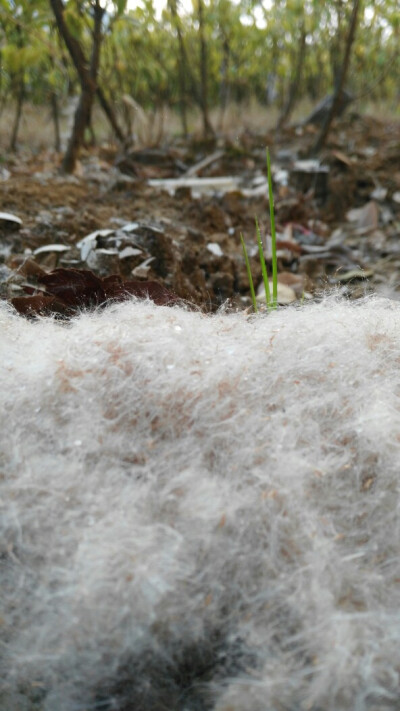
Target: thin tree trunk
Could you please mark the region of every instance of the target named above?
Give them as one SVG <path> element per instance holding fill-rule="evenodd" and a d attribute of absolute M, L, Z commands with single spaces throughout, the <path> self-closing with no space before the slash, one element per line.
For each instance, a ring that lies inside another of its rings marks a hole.
<path fill-rule="evenodd" d="M 225 36 L 223 39 L 223 53 L 221 65 L 221 74 L 220 97 L 220 107 L 219 126 L 219 130 L 223 131 L 224 120 L 230 92 L 230 87 L 228 79 L 228 73 L 230 57 L 230 50 L 229 39 Z"/>
<path fill-rule="evenodd" d="M 54 128 L 55 138 L 55 150 L 60 153 L 61 150 L 61 142 L 60 127 L 59 108 L 57 95 L 53 88 L 51 89 L 50 96 L 51 109 Z"/>
<path fill-rule="evenodd" d="M 23 77 L 21 77 L 19 83 L 17 98 L 16 110 L 13 127 L 12 134 L 10 142 L 10 150 L 15 153 L 17 149 L 17 141 L 20 122 L 22 114 L 22 110 L 25 93 L 25 85 Z"/>
<path fill-rule="evenodd" d="M 7 88 L 2 95 L 0 101 L 0 118 L 2 114 L 6 105 L 8 105 L 9 91 L 9 89 Z M 1 75 L 1 71 L 0 73 Z"/>
<path fill-rule="evenodd" d="M 335 0 L 334 4 L 336 8 L 337 20 L 337 32 L 331 44 L 330 51 L 331 67 L 333 82 L 334 91 L 335 90 L 340 80 L 341 72 L 341 58 L 344 54 L 346 43 L 346 38 L 343 37 L 343 31 L 342 31 L 344 16 L 343 0 Z"/>
<path fill-rule="evenodd" d="M 62 0 L 50 0 L 50 4 L 52 8 L 56 21 L 59 32 L 63 39 L 79 76 L 80 80 L 89 86 L 93 86 L 95 89 L 95 84 L 87 67 L 87 63 L 86 58 L 78 40 L 72 35 L 65 21 L 64 12 L 65 8 Z"/>
<path fill-rule="evenodd" d="M 87 90 L 82 89 L 77 108 L 75 112 L 74 122 L 72 132 L 68 142 L 67 149 L 62 162 L 62 168 L 65 173 L 73 173 L 83 143 L 85 130 L 90 121 L 92 102 L 93 104 L 93 93 Z"/>
<path fill-rule="evenodd" d="M 178 56 L 178 74 L 179 96 L 179 109 L 183 134 L 186 138 L 188 134 L 188 128 L 186 104 L 186 81 L 185 68 L 188 66 L 186 52 L 183 39 L 179 16 L 178 16 L 176 0 L 168 0 L 168 4 L 177 34 L 179 51 Z"/>
<path fill-rule="evenodd" d="M 124 85 L 123 76 L 119 68 L 119 58 L 117 50 L 115 43 L 111 43 L 111 52 L 112 62 L 119 93 L 121 97 L 126 93 Z M 126 102 L 122 102 L 122 119 L 124 123 L 126 135 L 131 141 L 133 133 L 133 127 L 132 123 L 131 112 Z M 99 95 L 98 97 L 100 102 Z"/>
<path fill-rule="evenodd" d="M 181 120 L 183 137 L 184 135 L 185 139 L 188 135 L 188 126 L 186 104 L 186 85 L 185 78 L 184 65 L 181 50 L 180 52 L 180 56 L 178 60 L 178 73 L 179 95 L 179 111 Z"/>
<path fill-rule="evenodd" d="M 92 52 L 89 69 L 88 69 L 83 51 L 79 43 L 71 34 L 65 21 L 64 12 L 64 6 L 62 0 L 50 0 L 60 34 L 63 38 L 78 73 L 81 86 L 81 94 L 75 114 L 73 127 L 62 165 L 64 172 L 70 173 L 74 171 L 79 152 L 83 142 L 85 129 L 90 123 L 92 106 L 96 90 L 96 84 L 100 55 L 100 50 L 102 38 L 101 27 L 104 10 L 99 4 L 98 0 L 94 6 L 94 22 Z"/>
<path fill-rule="evenodd" d="M 61 143 L 60 120 L 60 115 L 59 104 L 58 100 L 57 93 L 51 83 L 49 88 L 50 94 L 50 98 L 51 114 L 53 122 L 54 130 L 54 146 L 56 151 L 59 152 L 61 151 Z M 55 61 L 54 56 L 51 50 L 49 54 L 49 59 L 52 70 L 54 71 L 55 67 Z M 51 33 L 52 37 L 55 29 L 56 29 L 53 22 L 51 29 Z"/>
<path fill-rule="evenodd" d="M 198 6 L 199 31 L 200 45 L 200 75 L 201 79 L 200 98 L 203 123 L 203 133 L 204 137 L 215 135 L 209 119 L 208 110 L 208 83 L 207 60 L 207 49 L 204 24 L 204 11 L 203 0 L 197 0 Z"/>
<path fill-rule="evenodd" d="M 316 155 L 324 146 L 333 120 L 337 114 L 342 100 L 342 95 L 349 67 L 352 46 L 354 41 L 357 27 L 359 8 L 360 10 L 361 0 L 354 0 L 348 35 L 342 65 L 337 84 L 334 89 L 332 105 L 321 128 L 320 133 L 310 152 L 311 155 Z"/>
<path fill-rule="evenodd" d="M 103 93 L 97 85 L 97 78 L 100 56 L 100 52 L 102 39 L 101 30 L 102 19 L 105 11 L 97 0 L 94 6 L 94 26 L 92 52 L 89 68 L 85 55 L 80 44 L 71 34 L 65 21 L 64 12 L 64 5 L 62 0 L 49 0 L 57 23 L 58 30 L 64 41 L 78 74 L 82 93 L 77 109 L 72 133 L 63 162 L 63 169 L 67 172 L 72 172 L 76 161 L 80 146 L 82 145 L 85 128 L 90 125 L 93 100 L 96 93 L 102 108 L 111 124 L 118 139 L 122 142 L 125 137 L 119 126 L 114 113 Z M 70 154 L 67 158 L 68 151 Z"/>
<path fill-rule="evenodd" d="M 15 153 L 17 149 L 17 141 L 20 122 L 22 114 L 22 110 L 25 94 L 24 68 L 21 68 L 16 74 L 16 81 L 18 89 L 16 99 L 16 110 L 10 143 L 10 150 Z M 21 50 L 24 45 L 20 24 L 16 24 L 17 38 L 17 45 Z"/>
<path fill-rule="evenodd" d="M 63 161 L 63 170 L 68 173 L 72 173 L 74 171 L 79 152 L 84 140 L 85 129 L 91 125 L 91 118 L 93 102 L 97 87 L 96 84 L 99 65 L 102 36 L 101 26 L 105 10 L 101 6 L 97 0 L 93 7 L 94 15 L 94 22 L 92 52 L 88 74 L 86 69 L 80 74 L 81 82 L 81 94 L 75 116 L 73 128 Z M 52 3 L 57 0 L 51 0 Z"/>
<path fill-rule="evenodd" d="M 112 128 L 117 139 L 122 143 L 127 139 L 119 125 L 114 111 L 111 105 L 105 96 L 101 87 L 97 86 L 96 90 L 96 94 L 99 101 L 100 105 L 104 112 Z"/>
<path fill-rule="evenodd" d="M 182 129 L 182 133 L 185 138 L 189 137 L 188 136 L 188 125 L 186 105 L 186 97 L 184 74 L 182 63 L 180 60 L 178 63 L 179 90 L 179 112 L 181 121 Z"/>
<path fill-rule="evenodd" d="M 306 50 L 306 34 L 304 22 L 302 22 L 301 32 L 294 76 L 290 86 L 286 104 L 283 109 L 277 121 L 276 130 L 284 127 L 288 121 L 295 105 L 297 97 L 303 69 Z"/>
<path fill-rule="evenodd" d="M 187 135 L 188 130 L 187 125 L 187 112 L 186 114 L 187 104 L 186 96 L 188 89 L 196 104 L 200 107 L 203 116 L 203 107 L 202 90 L 198 88 L 197 83 L 190 68 L 191 63 L 188 57 L 185 45 L 179 16 L 177 10 L 177 4 L 176 0 L 168 0 L 168 3 L 177 33 L 179 48 L 179 62 L 178 66 L 180 90 L 180 110 L 183 133 Z M 207 117 L 208 125 L 208 133 L 214 135 L 213 129 Z M 201 11 L 204 9 L 201 4 Z"/>

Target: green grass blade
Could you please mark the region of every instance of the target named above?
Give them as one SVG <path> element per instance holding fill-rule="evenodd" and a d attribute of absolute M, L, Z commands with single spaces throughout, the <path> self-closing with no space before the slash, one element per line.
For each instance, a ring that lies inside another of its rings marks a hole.
<path fill-rule="evenodd" d="M 265 261 L 261 235 L 257 218 L 255 218 L 256 229 L 258 246 L 259 250 L 259 257 L 261 266 L 264 285 L 265 290 L 266 304 L 269 309 L 271 305 L 271 297 L 268 276 L 267 269 Z"/>
<path fill-rule="evenodd" d="M 268 180 L 269 200 L 270 218 L 272 247 L 272 275 L 273 287 L 272 308 L 277 309 L 278 276 L 277 271 L 277 259 L 276 236 L 274 206 L 274 201 L 272 185 L 272 178 L 269 149 L 267 147 L 266 152 Z"/>
<path fill-rule="evenodd" d="M 255 312 L 257 313 L 258 311 L 257 303 L 252 276 L 250 264 L 246 247 L 242 233 L 240 233 L 240 237 L 242 245 L 245 260 L 247 271 L 250 288 L 253 306 Z"/>

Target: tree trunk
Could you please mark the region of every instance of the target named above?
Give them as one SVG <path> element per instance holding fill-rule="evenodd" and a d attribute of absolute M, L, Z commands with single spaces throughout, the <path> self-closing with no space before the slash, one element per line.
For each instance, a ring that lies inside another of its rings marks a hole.
<path fill-rule="evenodd" d="M 54 128 L 55 138 L 55 150 L 60 153 L 61 147 L 60 124 L 59 115 L 59 108 L 57 96 L 56 92 L 51 88 L 50 96 L 51 110 Z"/>
<path fill-rule="evenodd" d="M 100 86 L 96 87 L 96 94 L 99 101 L 100 105 L 104 112 L 112 128 L 117 139 L 122 143 L 126 140 L 126 138 L 118 123 L 115 113 L 111 105 L 106 98 Z"/>
<path fill-rule="evenodd" d="M 306 50 L 306 34 L 304 22 L 302 24 L 299 42 L 298 54 L 293 79 L 290 85 L 287 101 L 277 121 L 276 130 L 284 127 L 288 121 L 293 110 L 297 97 L 303 69 Z"/>
<path fill-rule="evenodd" d="M 179 95 L 179 109 L 183 134 L 186 138 L 188 134 L 188 128 L 186 104 L 186 80 L 185 69 L 188 65 L 186 52 L 183 39 L 179 16 L 177 10 L 176 0 L 168 0 L 168 4 L 177 34 L 179 51 L 178 56 L 178 73 Z"/>
<path fill-rule="evenodd" d="M 63 38 L 72 59 L 78 72 L 81 86 L 81 94 L 75 114 L 74 124 L 62 165 L 64 171 L 70 174 L 74 171 L 79 152 L 83 142 L 86 127 L 90 124 L 92 107 L 96 89 L 96 84 L 100 55 L 100 51 L 102 38 L 101 27 L 104 10 L 100 5 L 98 0 L 93 7 L 94 13 L 94 22 L 92 51 L 89 69 L 87 68 L 85 56 L 79 43 L 70 32 L 64 18 L 64 6 L 62 0 L 50 0 L 50 1 L 60 34 Z"/>
<path fill-rule="evenodd" d="M 125 90 L 123 74 L 119 67 L 119 57 L 116 45 L 113 41 L 111 44 L 111 50 L 112 64 L 114 65 L 115 79 L 118 86 L 119 96 L 124 96 Z M 122 118 L 124 125 L 126 137 L 130 142 L 132 140 L 133 132 L 133 127 L 131 113 L 127 104 L 123 100 L 122 105 Z M 98 97 L 101 104 L 101 100 L 100 95 L 104 96 L 101 91 Z"/>
<path fill-rule="evenodd" d="M 94 93 L 82 88 L 81 94 L 75 114 L 73 127 L 71 135 L 69 139 L 67 149 L 63 159 L 62 168 L 65 173 L 73 173 L 84 138 L 85 130 L 90 123 L 91 111 Z"/>
<path fill-rule="evenodd" d="M 23 104 L 25 93 L 25 85 L 23 77 L 21 77 L 19 83 L 17 98 L 16 110 L 13 127 L 12 134 L 10 142 L 10 150 L 15 153 L 17 149 L 17 141 L 20 122 L 22 111 Z"/>
<path fill-rule="evenodd" d="M 81 84 L 81 95 L 75 115 L 74 125 L 71 136 L 69 140 L 66 153 L 63 160 L 63 170 L 68 173 L 72 173 L 74 171 L 79 152 L 84 140 L 85 129 L 91 125 L 91 118 L 93 102 L 97 87 L 96 83 L 99 65 L 102 36 L 102 21 L 105 10 L 100 5 L 98 0 L 96 0 L 93 10 L 94 14 L 94 22 L 92 52 L 90 62 L 88 77 L 86 68 L 82 64 L 83 70 L 80 74 Z M 51 0 L 52 3 L 57 1 L 59 0 Z"/>
<path fill-rule="evenodd" d="M 168 5 L 170 9 L 174 25 L 177 32 L 179 48 L 179 55 L 178 72 L 179 80 L 180 112 L 183 132 L 186 136 L 188 132 L 187 123 L 187 93 L 189 91 L 193 99 L 202 111 L 203 121 L 208 127 L 208 134 L 215 135 L 208 118 L 207 105 L 206 103 L 206 118 L 204 119 L 203 104 L 204 106 L 202 88 L 199 89 L 196 81 L 191 70 L 191 64 L 186 51 L 180 20 L 177 10 L 176 0 L 168 0 Z M 200 23 L 200 11 L 202 20 L 201 31 L 203 33 L 203 6 L 201 1 L 201 10 L 199 7 L 199 25 Z M 205 37 L 204 39 L 204 48 L 206 53 Z"/>
<path fill-rule="evenodd" d="M 347 75 L 350 62 L 351 50 L 355 37 L 361 0 L 354 0 L 344 55 L 340 72 L 337 84 L 334 89 L 332 105 L 321 128 L 320 133 L 310 152 L 311 155 L 316 155 L 324 146 L 333 120 L 336 116 L 342 100 L 342 93 Z"/>
<path fill-rule="evenodd" d="M 67 48 L 79 76 L 81 83 L 83 82 L 89 86 L 96 86 L 87 67 L 87 63 L 86 58 L 78 40 L 72 35 L 65 21 L 64 12 L 65 8 L 62 0 L 50 0 L 50 4 L 52 8 L 56 21 L 58 30 Z M 105 13 L 96 1 L 95 11 L 96 17 L 98 16 L 98 11 Z M 96 8 L 98 8 L 97 13 Z"/>
<path fill-rule="evenodd" d="M 20 122 L 22 113 L 22 109 L 25 95 L 25 90 L 24 69 L 22 68 L 15 74 L 15 79 L 18 89 L 16 99 L 16 110 L 10 144 L 10 150 L 15 153 L 17 149 L 17 141 Z M 17 36 L 17 45 L 21 50 L 24 45 L 20 24 L 18 22 L 16 26 Z"/>
<path fill-rule="evenodd" d="M 228 75 L 230 56 L 230 46 L 228 37 L 223 37 L 223 52 L 221 66 L 221 74 L 220 97 L 220 103 L 219 130 L 223 132 L 225 114 L 229 99 L 230 87 L 228 79 Z"/>
<path fill-rule="evenodd" d="M 82 47 L 69 31 L 64 15 L 64 5 L 62 0 L 49 0 L 57 23 L 59 32 L 64 41 L 78 74 L 81 87 L 81 95 L 76 112 L 73 130 L 68 145 L 66 154 L 63 163 L 63 169 L 67 172 L 73 172 L 79 150 L 82 144 L 86 127 L 90 126 L 92 107 L 95 94 L 97 94 L 102 108 L 111 124 L 118 139 L 124 141 L 124 134 L 119 127 L 114 113 L 100 88 L 97 84 L 97 79 L 102 39 L 101 25 L 105 10 L 97 0 L 93 6 L 94 16 L 94 24 L 92 50 L 89 68 Z"/>
<path fill-rule="evenodd" d="M 346 43 L 346 39 L 343 35 L 343 25 L 345 20 L 343 0 L 335 0 L 334 5 L 337 17 L 337 31 L 329 49 L 333 84 L 334 90 L 336 89 L 340 80 L 341 72 L 341 57 L 344 55 Z"/>
<path fill-rule="evenodd" d="M 203 0 L 197 0 L 198 6 L 199 31 L 200 45 L 200 75 L 201 79 L 200 92 L 200 101 L 203 123 L 203 133 L 204 137 L 213 136 L 214 132 L 209 119 L 208 110 L 208 83 L 207 60 L 207 49 L 204 24 L 204 11 Z"/>

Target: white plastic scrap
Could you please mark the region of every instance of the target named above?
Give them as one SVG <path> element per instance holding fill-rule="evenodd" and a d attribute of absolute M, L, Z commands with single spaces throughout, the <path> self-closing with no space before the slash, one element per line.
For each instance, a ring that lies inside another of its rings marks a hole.
<path fill-rule="evenodd" d="M 223 252 L 219 244 L 217 243 L 211 242 L 207 244 L 207 248 L 209 252 L 210 252 L 214 255 L 219 257 L 223 256 Z"/>
<path fill-rule="evenodd" d="M 17 225 L 21 225 L 23 224 L 21 219 L 15 215 L 10 213 L 4 212 L 0 212 L 0 221 L 9 222 L 13 223 Z"/>
<path fill-rule="evenodd" d="M 100 236 L 105 237 L 114 234 L 115 230 L 111 229 L 99 229 L 89 234 L 79 241 L 76 245 L 80 249 L 81 253 L 81 260 L 86 261 L 91 251 L 96 248 L 97 242 L 97 238 Z"/>
<path fill-rule="evenodd" d="M 69 246 L 63 244 L 55 243 L 56 244 L 52 244 L 44 245 L 34 250 L 32 254 L 37 255 L 44 253 L 51 252 L 58 252 L 60 253 L 68 251 L 71 249 Z"/>
<path fill-rule="evenodd" d="M 136 256 L 142 253 L 142 250 L 128 245 L 123 249 L 119 252 L 119 257 L 120 259 L 124 259 L 130 257 Z"/>

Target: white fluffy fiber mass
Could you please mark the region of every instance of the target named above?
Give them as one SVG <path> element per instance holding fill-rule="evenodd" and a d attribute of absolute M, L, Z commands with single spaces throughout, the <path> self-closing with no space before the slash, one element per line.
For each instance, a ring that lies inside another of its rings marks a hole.
<path fill-rule="evenodd" d="M 400 305 L 386 299 L 373 299 L 353 304 L 334 299 L 253 318 L 222 314 L 213 316 L 133 301 L 93 314 L 83 314 L 67 326 L 50 320 L 26 321 L 3 304 L 0 308 L 1 536 L 0 708 L 4 711 L 372 711 L 400 708 Z"/>

